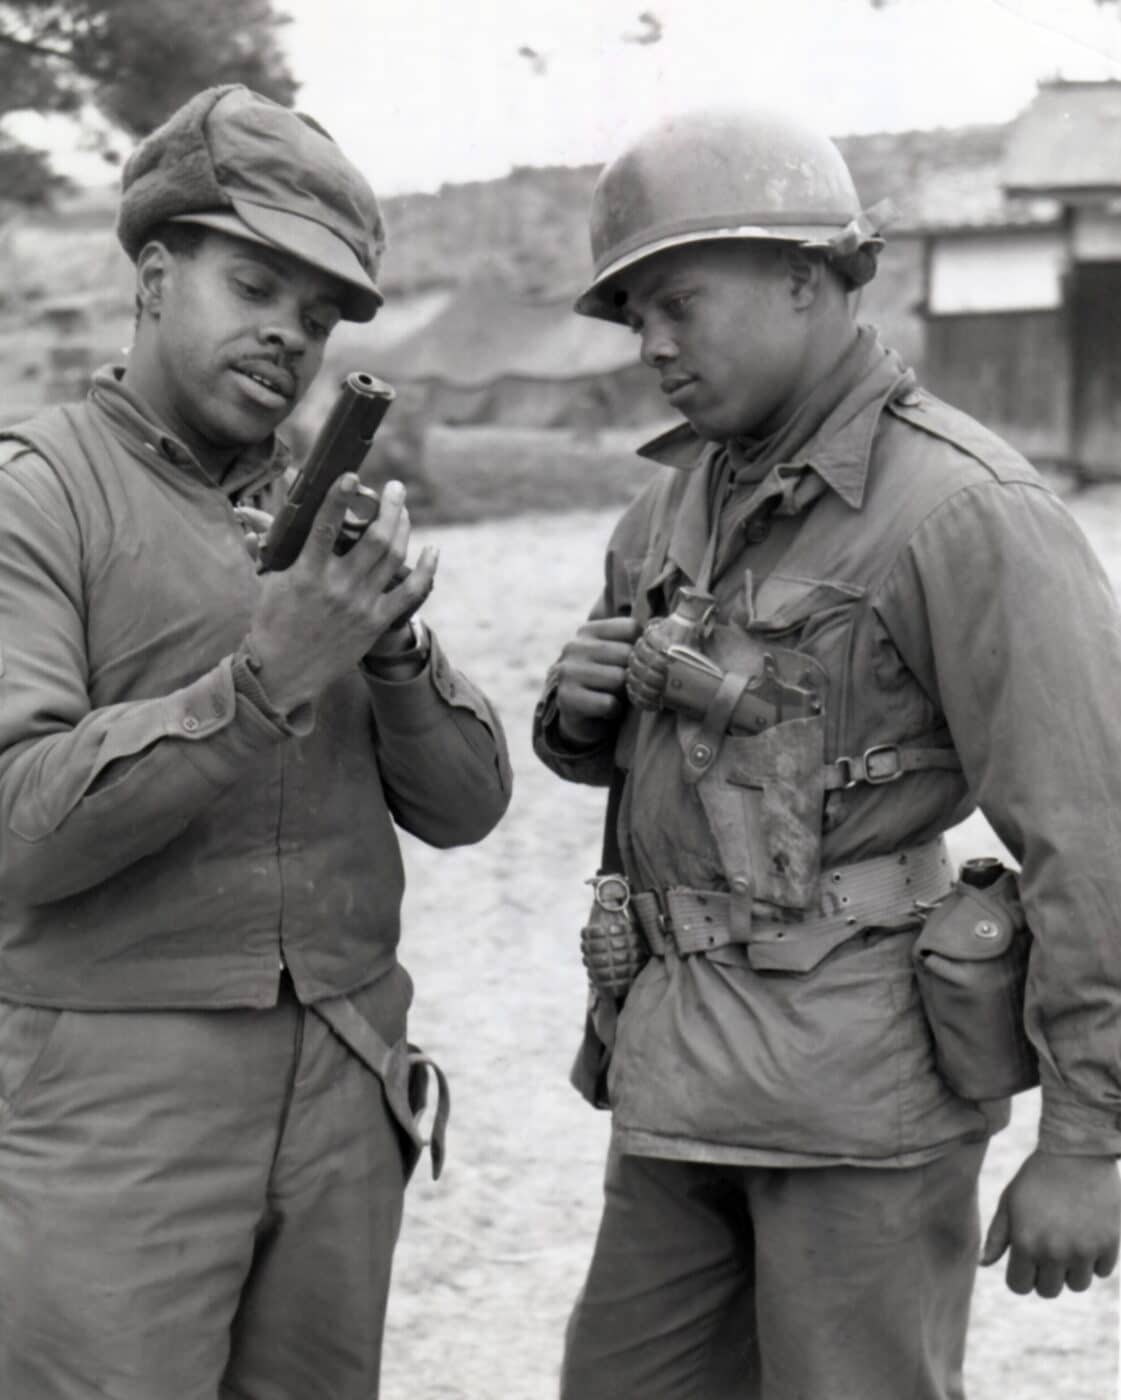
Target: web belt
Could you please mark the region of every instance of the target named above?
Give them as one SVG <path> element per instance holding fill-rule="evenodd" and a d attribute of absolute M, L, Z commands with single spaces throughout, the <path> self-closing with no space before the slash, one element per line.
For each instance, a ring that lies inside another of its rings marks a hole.
<path fill-rule="evenodd" d="M 945 897 L 954 881 L 945 842 L 940 838 L 905 851 L 828 869 L 821 876 L 817 905 L 803 914 L 776 919 L 772 912 L 753 918 L 747 939 L 732 936 L 729 917 L 729 893 L 685 888 L 634 892 L 631 901 L 652 953 L 663 957 L 670 945 L 681 956 L 714 950 L 736 942 L 749 944 L 751 965 L 757 969 L 808 970 L 827 951 L 864 927 L 898 927 L 916 919 L 925 906 Z"/>

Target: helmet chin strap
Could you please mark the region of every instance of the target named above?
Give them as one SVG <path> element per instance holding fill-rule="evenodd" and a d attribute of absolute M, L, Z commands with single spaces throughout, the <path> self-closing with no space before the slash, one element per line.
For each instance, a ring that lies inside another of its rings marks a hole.
<path fill-rule="evenodd" d="M 875 276 L 877 257 L 884 244 L 882 232 L 897 216 L 897 209 L 891 198 L 885 198 L 859 214 L 825 244 L 831 261 L 841 275 L 855 288 L 865 285 Z"/>

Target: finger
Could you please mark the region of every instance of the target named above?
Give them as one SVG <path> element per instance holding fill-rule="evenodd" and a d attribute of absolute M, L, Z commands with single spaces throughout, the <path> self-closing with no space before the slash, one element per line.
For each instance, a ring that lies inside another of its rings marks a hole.
<path fill-rule="evenodd" d="M 381 495 L 381 504 L 376 518 L 362 534 L 358 541 L 345 557 L 352 560 L 352 566 L 363 572 L 369 571 L 379 563 L 397 535 L 402 514 L 405 510 L 405 487 L 398 481 L 390 481 L 385 487 Z"/>
<path fill-rule="evenodd" d="M 1036 1266 L 1034 1260 L 1014 1245 L 1010 1252 L 1006 1275 L 1008 1289 L 1019 1295 L 1026 1295 L 1032 1292 L 1036 1284 Z"/>
<path fill-rule="evenodd" d="M 617 616 L 613 617 L 589 620 L 582 625 L 577 635 L 585 635 L 599 639 L 631 643 L 642 633 L 642 626 L 630 616 Z"/>
<path fill-rule="evenodd" d="M 425 546 L 421 553 L 415 566 L 402 581 L 384 593 L 381 601 L 390 625 L 416 612 L 432 591 L 439 558 L 439 551 L 434 546 Z"/>
<path fill-rule="evenodd" d="M 1035 1291 L 1041 1298 L 1055 1298 L 1061 1294 L 1066 1276 L 1065 1264 L 1050 1260 L 1046 1260 L 1037 1267 L 1036 1274 Z"/>
<path fill-rule="evenodd" d="M 604 719 L 614 717 L 622 708 L 621 702 L 615 695 L 597 691 L 577 691 L 564 694 L 558 689 L 557 696 L 557 705 L 562 717 L 567 716 L 573 719 Z"/>
<path fill-rule="evenodd" d="M 252 507 L 239 505 L 234 507 L 234 512 L 242 527 L 256 534 L 266 534 L 272 523 L 274 517 L 268 512 Z"/>
<path fill-rule="evenodd" d="M 622 675 L 632 652 L 631 644 L 625 643 L 598 641 L 585 643 L 574 642 L 569 644 L 562 655 L 562 664 L 572 667 L 587 665 L 600 666 L 615 669 Z"/>
<path fill-rule="evenodd" d="M 1067 1268 L 1065 1279 L 1066 1285 L 1071 1291 L 1080 1292 L 1087 1290 L 1090 1286 L 1093 1277 L 1094 1269 L 1089 1260 L 1079 1260 L 1074 1264 Z"/>
<path fill-rule="evenodd" d="M 658 664 L 656 659 L 652 664 L 635 650 L 629 660 L 626 668 L 628 677 L 633 677 L 660 687 L 664 685 L 667 674 L 667 666 Z"/>
<path fill-rule="evenodd" d="M 571 666 L 565 670 L 561 684 L 581 689 L 598 690 L 616 694 L 622 691 L 625 685 L 626 675 L 624 668 L 620 666 L 607 665 L 591 661 L 585 661 L 577 665 Z"/>
<path fill-rule="evenodd" d="M 316 568 L 322 568 L 332 556 L 335 543 L 347 509 L 354 495 L 358 482 L 357 474 L 349 472 L 343 474 L 328 491 L 315 516 L 310 533 L 299 557 L 300 561 L 306 561 Z"/>
<path fill-rule="evenodd" d="M 986 1236 L 980 1260 L 981 1267 L 990 1266 L 999 1260 L 1009 1245 L 1009 1216 L 1003 1195 L 1000 1200 Z"/>
<path fill-rule="evenodd" d="M 1094 1273 L 1103 1278 L 1110 1276 L 1118 1264 L 1119 1241 L 1115 1238 L 1111 1245 L 1106 1251 L 1099 1255 L 1094 1264 Z"/>

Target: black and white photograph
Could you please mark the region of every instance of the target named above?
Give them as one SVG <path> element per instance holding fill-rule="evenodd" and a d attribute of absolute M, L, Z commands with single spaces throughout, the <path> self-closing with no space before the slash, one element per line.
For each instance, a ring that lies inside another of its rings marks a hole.
<path fill-rule="evenodd" d="M 0 0 L 0 1400 L 1121 1400 L 1121 0 L 432 0 Z"/>

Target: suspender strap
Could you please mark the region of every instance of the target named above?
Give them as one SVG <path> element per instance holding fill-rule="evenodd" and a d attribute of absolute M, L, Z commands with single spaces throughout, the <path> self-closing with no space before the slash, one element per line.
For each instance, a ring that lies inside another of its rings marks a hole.
<path fill-rule="evenodd" d="M 908 747 L 895 744 L 883 744 L 870 747 L 862 755 L 840 757 L 833 763 L 825 766 L 825 791 L 851 788 L 861 783 L 880 785 L 895 781 L 906 773 L 935 769 L 950 771 L 961 771 L 961 763 L 956 752 L 950 748 L 928 748 Z"/>
<path fill-rule="evenodd" d="M 313 1003 L 309 1008 L 327 1024 L 359 1060 L 381 1080 L 387 1102 L 399 1126 L 417 1149 L 430 1148 L 433 1179 L 438 1178 L 444 1162 L 446 1129 L 450 1111 L 450 1093 L 445 1075 L 433 1061 L 402 1039 L 391 1045 L 368 1023 L 351 1001 L 344 996 Z M 437 1104 L 430 1138 L 426 1142 L 419 1129 L 417 1116 L 410 1101 L 410 1082 L 414 1069 L 424 1073 L 432 1071 L 437 1083 Z"/>

